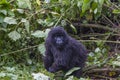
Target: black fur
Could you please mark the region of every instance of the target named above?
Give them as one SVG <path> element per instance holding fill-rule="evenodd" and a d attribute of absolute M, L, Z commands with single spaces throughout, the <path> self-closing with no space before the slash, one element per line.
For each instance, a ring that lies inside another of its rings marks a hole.
<path fill-rule="evenodd" d="M 57 28 L 52 28 L 48 35 L 47 40 L 46 38 L 45 44 L 46 50 L 44 58 L 44 63 L 45 67 L 48 71 L 53 73 L 58 71 L 61 70 L 66 72 L 67 71 L 74 67 L 80 67 L 80 70 L 74 72 L 73 75 L 77 77 L 80 77 L 82 73 L 82 69 L 84 66 L 87 56 L 87 51 L 85 47 L 79 42 L 73 38 L 68 35 L 65 30 L 61 27 L 55 27 Z M 55 42 L 53 39 L 55 34 L 63 34 L 65 36 L 64 39 L 64 45 L 59 46 L 61 47 L 56 47 Z"/>

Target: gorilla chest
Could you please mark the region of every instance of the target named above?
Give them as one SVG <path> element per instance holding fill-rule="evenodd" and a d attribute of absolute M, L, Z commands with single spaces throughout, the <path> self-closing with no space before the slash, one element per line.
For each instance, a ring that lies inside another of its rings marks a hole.
<path fill-rule="evenodd" d="M 66 50 L 62 50 L 54 49 L 52 50 L 53 54 L 52 52 L 54 59 L 54 60 L 59 59 L 57 58 L 61 59 L 65 58 L 67 55 L 68 51 Z"/>

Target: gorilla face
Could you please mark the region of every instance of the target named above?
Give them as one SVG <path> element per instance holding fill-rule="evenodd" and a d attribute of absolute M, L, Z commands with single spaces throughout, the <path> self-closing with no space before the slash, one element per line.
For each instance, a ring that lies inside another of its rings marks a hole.
<path fill-rule="evenodd" d="M 60 34 L 55 34 L 53 39 L 54 39 L 55 44 L 58 45 L 63 45 L 64 41 L 64 36 Z"/>

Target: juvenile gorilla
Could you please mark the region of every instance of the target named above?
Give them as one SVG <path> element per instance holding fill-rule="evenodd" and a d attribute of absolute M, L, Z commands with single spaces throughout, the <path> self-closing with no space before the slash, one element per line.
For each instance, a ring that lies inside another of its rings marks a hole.
<path fill-rule="evenodd" d="M 77 77 L 80 77 L 82 73 L 82 69 L 84 66 L 87 56 L 87 51 L 85 47 L 79 42 L 68 35 L 65 30 L 61 27 L 55 27 L 57 28 L 52 28 L 48 35 L 47 40 L 46 38 L 45 44 L 46 50 L 44 58 L 44 63 L 45 67 L 48 71 L 53 73 L 58 71 L 61 70 L 65 72 L 69 70 L 74 67 L 80 67 L 80 69 L 79 70 L 74 72 L 73 75 Z"/>

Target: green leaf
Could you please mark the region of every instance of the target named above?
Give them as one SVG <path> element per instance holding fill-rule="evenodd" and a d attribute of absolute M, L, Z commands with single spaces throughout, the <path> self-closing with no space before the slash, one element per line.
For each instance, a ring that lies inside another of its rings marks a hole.
<path fill-rule="evenodd" d="M 112 64 L 116 66 L 120 66 L 120 61 L 113 61 Z"/>
<path fill-rule="evenodd" d="M 21 36 L 17 31 L 13 31 L 9 33 L 8 36 L 15 41 L 21 38 Z"/>
<path fill-rule="evenodd" d="M 91 0 L 84 0 L 83 2 L 82 9 L 82 13 L 83 13 L 90 8 L 90 6 Z"/>
<path fill-rule="evenodd" d="M 6 11 L 8 12 L 8 13 L 11 17 L 15 17 L 15 15 L 13 11 L 11 10 Z"/>
<path fill-rule="evenodd" d="M 102 6 L 104 2 L 104 0 L 99 0 L 99 5 Z"/>
<path fill-rule="evenodd" d="M 43 24 L 44 22 L 44 20 L 40 19 L 39 19 L 36 21 L 40 24 Z"/>
<path fill-rule="evenodd" d="M 36 0 L 36 3 L 39 5 L 41 5 L 41 1 L 40 0 Z"/>
<path fill-rule="evenodd" d="M 28 20 L 24 23 L 26 31 L 29 33 L 30 31 L 29 32 L 30 25 Z"/>
<path fill-rule="evenodd" d="M 71 76 L 70 77 L 65 80 L 74 80 L 74 78 L 75 77 Z"/>
<path fill-rule="evenodd" d="M 24 10 L 22 9 L 15 9 L 21 14 L 25 13 L 24 12 Z"/>
<path fill-rule="evenodd" d="M 5 10 L 0 10 L 0 14 L 1 13 L 5 15 L 7 15 L 7 11 Z"/>
<path fill-rule="evenodd" d="M 120 9 L 114 9 L 113 12 L 115 14 L 120 14 Z"/>
<path fill-rule="evenodd" d="M 54 22 L 53 23 L 52 19 L 48 18 L 49 19 L 41 20 L 43 19 L 38 19 L 37 22 L 43 26 L 53 26 Z"/>
<path fill-rule="evenodd" d="M 11 17 L 5 17 L 4 22 L 6 22 L 8 24 L 17 24 L 16 19 L 15 19 Z"/>
<path fill-rule="evenodd" d="M 70 26 L 75 33 L 77 33 L 77 31 L 75 27 L 71 24 Z"/>
<path fill-rule="evenodd" d="M 21 22 L 23 22 L 25 26 L 26 31 L 29 33 L 30 32 L 29 27 L 30 29 L 30 25 L 29 21 L 23 18 L 22 18 Z"/>
<path fill-rule="evenodd" d="M 80 69 L 80 67 L 75 67 L 71 69 L 64 75 L 67 76 L 71 74 L 75 71 Z"/>
<path fill-rule="evenodd" d="M 10 8 L 10 3 L 6 0 L 0 0 L 0 7 L 3 8 L 7 9 Z"/>
<path fill-rule="evenodd" d="M 62 20 L 61 23 L 62 26 L 66 26 L 67 24 L 66 20 Z"/>
<path fill-rule="evenodd" d="M 98 46 L 95 50 L 95 53 L 101 52 L 101 50 Z"/>
<path fill-rule="evenodd" d="M 45 37 L 45 33 L 42 31 L 38 30 L 34 32 L 30 35 L 34 35 L 33 36 L 38 38 Z"/>
<path fill-rule="evenodd" d="M 2 16 L 0 16 L 0 23 L 3 23 L 4 19 L 4 17 Z"/>
<path fill-rule="evenodd" d="M 32 73 L 33 79 L 34 80 L 50 80 L 50 77 L 45 75 L 46 74 L 40 73 Z"/>
<path fill-rule="evenodd" d="M 88 55 L 91 57 L 95 56 L 96 55 L 92 52 L 91 51 Z"/>
<path fill-rule="evenodd" d="M 5 77 L 6 75 L 6 73 L 2 72 L 0 72 L 0 77 Z"/>
<path fill-rule="evenodd" d="M 18 1 L 17 6 L 18 4 L 19 8 L 27 8 L 31 9 L 31 4 L 30 0 L 16 0 Z"/>
<path fill-rule="evenodd" d="M 47 38 L 48 34 L 50 31 L 50 29 L 46 29 L 45 32 L 45 38 Z"/>
<path fill-rule="evenodd" d="M 26 22 L 27 20 L 23 18 L 22 17 L 21 22 Z"/>
<path fill-rule="evenodd" d="M 45 0 L 45 3 L 50 3 L 50 0 Z"/>
<path fill-rule="evenodd" d="M 42 55 L 44 55 L 45 51 L 45 47 L 44 43 L 40 44 L 39 44 L 38 48 L 38 52 L 39 50 Z"/>

